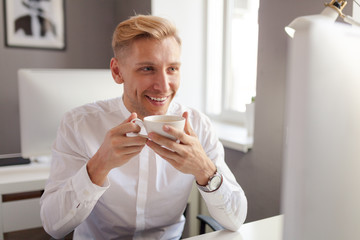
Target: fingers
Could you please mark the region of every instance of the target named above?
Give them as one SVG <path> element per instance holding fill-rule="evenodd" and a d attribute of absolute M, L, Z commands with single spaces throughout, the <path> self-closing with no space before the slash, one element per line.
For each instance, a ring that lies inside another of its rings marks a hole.
<path fill-rule="evenodd" d="M 132 113 L 131 114 L 123 123 L 130 122 L 134 119 L 137 118 L 137 113 L 134 112 Z"/>
<path fill-rule="evenodd" d="M 172 148 L 165 148 L 165 147 L 158 144 L 151 140 L 149 140 L 145 143 L 152 149 L 160 156 L 171 163 L 172 165 L 176 164 L 178 160 L 180 155 L 177 152 L 170 150 Z M 176 144 L 178 144 L 172 141 L 168 141 Z"/>
<path fill-rule="evenodd" d="M 116 135 L 110 135 L 110 143 L 113 148 L 129 147 L 134 146 L 141 146 L 145 145 L 147 139 L 139 136 L 131 137 L 126 137 L 126 135 L 123 136 L 116 133 L 114 134 Z"/>
<path fill-rule="evenodd" d="M 121 124 L 117 126 L 121 126 L 123 125 L 127 127 L 124 130 L 128 131 L 125 133 L 132 132 L 138 132 L 142 129 L 139 126 L 131 122 L 133 119 L 137 118 L 137 113 L 134 112 Z"/>
<path fill-rule="evenodd" d="M 179 130 L 171 126 L 169 126 L 165 125 L 163 128 L 164 131 L 169 134 L 175 137 L 179 141 L 183 143 L 187 143 L 188 142 L 187 139 L 188 136 L 185 132 L 184 134 L 184 130 Z"/>
<path fill-rule="evenodd" d="M 188 119 L 188 112 L 184 112 L 182 116 L 183 117 L 185 118 L 185 124 L 184 128 L 185 134 L 186 132 L 189 136 L 190 135 L 189 128 L 189 124 L 190 126 Z"/>
<path fill-rule="evenodd" d="M 184 129 L 185 133 L 191 136 L 196 136 L 196 135 L 192 128 L 191 127 L 189 120 L 188 121 L 189 116 L 188 112 L 184 112 L 182 116 L 185 118 L 185 124 Z"/>
<path fill-rule="evenodd" d="M 127 133 L 135 132 L 136 133 L 140 131 L 141 129 L 139 126 L 131 122 L 133 119 L 137 118 L 137 114 L 135 113 L 131 113 L 131 114 L 128 118 L 118 125 L 113 128 L 109 131 L 111 135 L 115 136 L 116 135 L 124 135 Z"/>
<path fill-rule="evenodd" d="M 186 150 L 185 145 L 179 143 L 179 141 L 175 141 L 168 138 L 155 133 L 150 133 L 148 137 L 152 140 L 149 140 L 145 143 L 151 148 L 159 155 L 165 159 L 168 160 L 172 160 L 179 161 L 181 160 L 180 156 L 182 156 L 186 154 Z M 187 136 L 186 134 L 182 133 L 183 135 Z"/>
<path fill-rule="evenodd" d="M 105 177 L 104 173 L 106 174 L 112 169 L 116 167 L 120 167 L 127 162 L 133 157 L 139 154 L 144 147 L 147 139 L 140 137 L 127 137 L 126 134 L 130 132 L 140 132 L 140 127 L 130 121 L 137 117 L 137 113 L 132 113 L 127 119 L 117 126 L 111 129 L 107 132 L 104 140 L 94 157 L 89 160 L 88 171 L 92 171 L 96 170 L 96 173 L 91 175 L 91 178 L 94 183 L 99 183 L 100 186 L 103 182 Z M 99 180 L 94 180 L 94 176 L 98 176 Z M 100 172 L 95 169 L 100 169 Z"/>
<path fill-rule="evenodd" d="M 130 156 L 138 154 L 143 149 L 144 145 L 141 145 L 137 146 L 122 146 L 118 148 L 116 148 L 115 154 L 122 156 Z"/>
<path fill-rule="evenodd" d="M 151 140 L 147 140 L 146 144 L 152 149 L 160 156 L 167 161 L 174 167 L 183 173 L 192 174 L 195 176 L 201 176 L 203 169 L 208 168 L 210 160 L 207 156 L 195 132 L 190 125 L 189 116 L 188 112 L 184 112 L 182 116 L 185 118 L 185 125 L 183 130 L 179 130 L 171 126 L 166 125 L 162 128 L 165 132 L 173 136 L 180 141 L 174 141 L 166 137 L 160 135 L 154 132 L 149 133 L 148 135 Z"/>
<path fill-rule="evenodd" d="M 183 130 L 179 130 L 171 126 L 167 125 L 163 125 L 163 130 L 167 133 L 175 137 L 179 141 L 183 144 L 188 144 L 192 141 L 189 137 L 189 135 L 196 138 L 196 135 L 191 126 L 188 120 L 188 112 L 184 112 L 182 116 L 185 118 L 185 125 Z M 178 144 L 174 141 L 170 140 L 167 138 L 153 132 L 148 135 L 150 139 L 159 145 L 171 149 L 180 153 L 182 151 L 181 144 Z"/>

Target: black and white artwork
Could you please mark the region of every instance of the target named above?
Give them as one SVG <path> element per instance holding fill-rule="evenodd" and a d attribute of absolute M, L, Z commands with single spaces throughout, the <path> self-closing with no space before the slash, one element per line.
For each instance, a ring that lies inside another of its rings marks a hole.
<path fill-rule="evenodd" d="M 65 37 L 64 0 L 4 0 L 5 34 L 5 46 L 12 47 L 38 48 L 51 49 L 56 49 L 61 50 L 65 49 Z"/>

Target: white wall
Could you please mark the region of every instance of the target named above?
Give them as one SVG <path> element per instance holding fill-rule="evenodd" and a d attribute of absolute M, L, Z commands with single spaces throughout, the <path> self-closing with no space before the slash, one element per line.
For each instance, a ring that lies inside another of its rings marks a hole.
<path fill-rule="evenodd" d="M 206 1 L 202 0 L 151 0 L 151 14 L 166 18 L 171 21 L 177 26 L 182 42 L 182 50 L 181 83 L 180 88 L 175 101 L 202 111 L 204 110 L 204 96 L 205 92 L 204 88 L 205 74 L 205 21 L 206 17 L 205 13 L 206 9 Z"/>
<path fill-rule="evenodd" d="M 3 14 L 0 17 L 0 101 L 0 155 L 5 154 L 13 154 L 20 153 L 20 139 L 19 116 L 18 98 L 17 71 L 20 68 L 109 68 L 110 59 L 112 55 L 111 44 L 111 38 L 113 30 L 117 24 L 114 20 L 117 14 L 114 8 L 115 4 L 115 0 L 110 1 L 88 0 L 79 0 L 77 1 L 66 1 L 65 9 L 66 29 L 66 49 L 63 51 L 17 48 L 9 48 L 5 46 L 4 39 L 4 24 Z M 3 6 L 4 1 L 0 1 L 0 12 L 3 13 Z M 131 14 L 133 11 L 128 9 Z"/>

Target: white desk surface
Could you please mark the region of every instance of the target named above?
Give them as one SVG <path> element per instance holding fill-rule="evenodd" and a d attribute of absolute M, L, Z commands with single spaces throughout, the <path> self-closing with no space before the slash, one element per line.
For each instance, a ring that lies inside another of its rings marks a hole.
<path fill-rule="evenodd" d="M 283 218 L 284 216 L 280 215 L 244 224 L 238 231 L 234 232 L 226 230 L 217 231 L 189 238 L 186 240 L 219 240 L 223 239 L 230 240 L 282 240 Z"/>
<path fill-rule="evenodd" d="M 50 166 L 48 163 L 41 163 L 31 162 L 30 164 L 9 166 L 4 166 L 0 168 L 0 194 L 4 194 L 37 190 L 44 189 L 45 183 L 49 176 L 49 172 Z"/>

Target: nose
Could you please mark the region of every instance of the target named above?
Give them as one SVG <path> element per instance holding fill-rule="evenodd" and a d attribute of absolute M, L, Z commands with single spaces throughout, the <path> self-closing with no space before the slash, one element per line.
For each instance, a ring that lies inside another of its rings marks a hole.
<path fill-rule="evenodd" d="M 162 92 L 167 92 L 170 88 L 170 78 L 166 70 L 162 70 L 164 71 L 159 71 L 155 78 L 154 89 L 159 91 Z"/>

